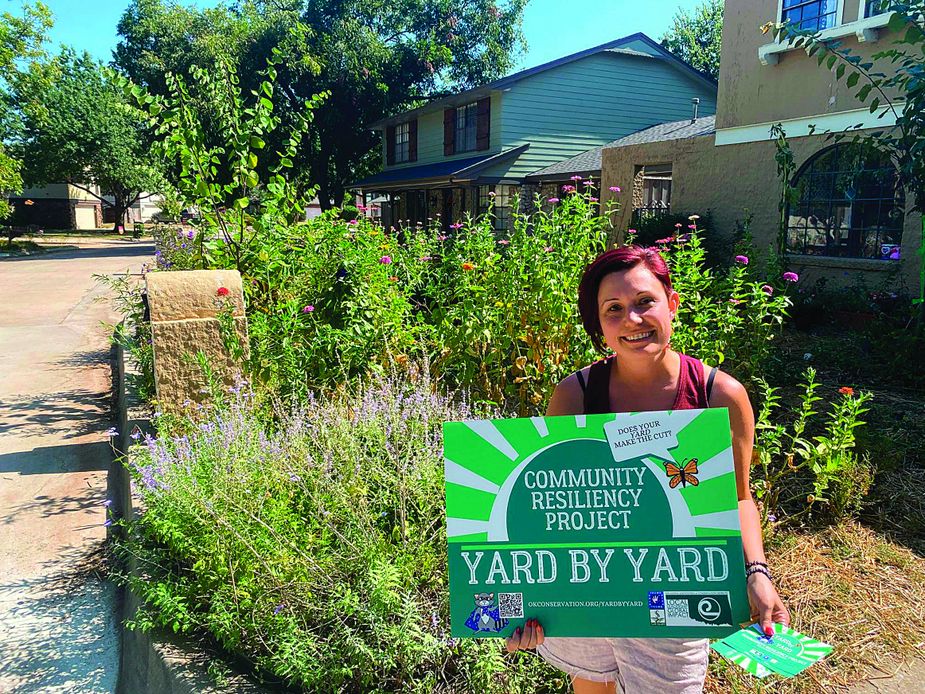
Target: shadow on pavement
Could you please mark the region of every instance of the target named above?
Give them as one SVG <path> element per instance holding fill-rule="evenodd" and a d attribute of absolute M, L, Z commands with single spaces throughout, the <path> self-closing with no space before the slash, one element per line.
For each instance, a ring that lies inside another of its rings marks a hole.
<path fill-rule="evenodd" d="M 88 389 L 74 389 L 13 400 L 0 401 L 0 435 L 16 432 L 19 436 L 61 434 L 65 438 L 72 438 L 99 431 L 100 425 L 107 421 L 111 404 L 111 394 L 107 391 L 102 393 Z M 74 359 L 92 358 L 88 353 L 75 355 Z M 92 359 L 98 359 L 99 355 L 94 355 Z M 108 350 L 104 353 L 108 357 Z"/>
<path fill-rule="evenodd" d="M 43 447 L 25 451 L 0 454 L 0 473 L 18 473 L 23 475 L 99 471 L 109 471 L 112 454 L 110 443 L 106 441 Z"/>
<path fill-rule="evenodd" d="M 150 243 L 131 243 L 123 246 L 103 245 L 81 248 L 74 250 L 65 250 L 26 256 L 13 257 L 0 259 L 0 262 L 15 263 L 45 260 L 57 260 L 80 259 L 99 258 L 136 257 L 140 255 L 154 255 L 154 245 Z"/>
<path fill-rule="evenodd" d="M 107 556 L 101 543 L 88 554 L 88 549 L 83 547 L 64 552 L 56 560 L 43 563 L 41 576 L 24 579 L 0 579 L 0 602 L 5 616 L 0 628 L 0 641 L 4 645 L 0 656 L 0 691 L 21 694 L 44 692 L 76 692 L 91 694 L 114 691 L 118 672 L 119 644 L 118 613 L 112 609 L 117 589 L 106 579 Z"/>

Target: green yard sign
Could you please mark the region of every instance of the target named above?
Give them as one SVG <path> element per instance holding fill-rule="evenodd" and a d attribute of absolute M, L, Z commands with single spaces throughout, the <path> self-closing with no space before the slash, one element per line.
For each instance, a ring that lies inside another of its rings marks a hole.
<path fill-rule="evenodd" d="M 445 422 L 444 433 L 452 636 L 459 637 L 508 636 L 528 618 L 537 618 L 549 636 L 628 637 L 720 637 L 733 633 L 749 615 L 728 411 L 720 409 Z"/>

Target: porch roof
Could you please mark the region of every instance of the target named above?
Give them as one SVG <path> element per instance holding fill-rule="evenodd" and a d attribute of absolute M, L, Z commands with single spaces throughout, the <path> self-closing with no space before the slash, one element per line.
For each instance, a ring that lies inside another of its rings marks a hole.
<path fill-rule="evenodd" d="M 389 169 L 350 184 L 347 188 L 366 190 L 390 190 L 421 186 L 427 187 L 477 181 L 479 173 L 488 167 L 520 154 L 528 149 L 529 144 L 499 152 L 472 157 L 442 161 L 417 166 Z"/>

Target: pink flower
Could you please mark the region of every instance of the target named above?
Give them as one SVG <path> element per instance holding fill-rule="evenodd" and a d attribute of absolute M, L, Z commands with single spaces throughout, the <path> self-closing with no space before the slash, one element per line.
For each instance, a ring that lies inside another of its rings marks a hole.
<path fill-rule="evenodd" d="M 608 188 L 610 192 L 618 193 L 622 192 L 622 189 L 618 186 L 612 186 Z"/>
<path fill-rule="evenodd" d="M 593 184 L 593 180 L 585 180 L 587 181 L 583 181 L 583 185 L 588 186 L 594 185 Z"/>
<path fill-rule="evenodd" d="M 346 223 L 349 225 L 356 225 L 358 224 L 358 220 L 354 219 L 352 220 L 350 220 Z"/>
<path fill-rule="evenodd" d="M 559 198 L 555 197 L 552 197 L 548 199 L 548 202 L 551 204 L 555 204 L 559 202 L 560 201 Z"/>
<path fill-rule="evenodd" d="M 761 287 L 762 291 L 768 295 L 773 295 L 773 291 L 774 291 L 772 286 L 766 284 Z"/>
<path fill-rule="evenodd" d="M 380 264 L 388 265 L 392 263 L 392 260 L 390 256 L 386 255 L 387 256 L 382 256 L 379 260 Z"/>
<path fill-rule="evenodd" d="M 744 265 L 748 265 L 749 263 L 749 258 L 746 256 L 742 255 L 738 255 L 735 257 L 735 261 Z"/>
<path fill-rule="evenodd" d="M 676 223 L 674 226 L 679 229 L 683 226 L 682 225 L 681 223 Z"/>
<path fill-rule="evenodd" d="M 302 312 L 303 313 L 305 314 L 313 312 L 316 308 L 312 305 L 307 305 L 303 307 Z"/>
<path fill-rule="evenodd" d="M 493 191 L 489 191 L 488 194 L 489 197 L 495 197 L 496 195 L 497 194 Z"/>
<path fill-rule="evenodd" d="M 433 257 L 431 256 L 423 256 L 418 260 L 421 262 L 425 262 L 433 260 Z"/>
<path fill-rule="evenodd" d="M 742 303 L 742 301 L 737 299 L 730 299 L 729 298 L 728 303 L 733 305 L 737 305 Z"/>
<path fill-rule="evenodd" d="M 463 224 L 464 223 L 459 222 L 448 225 L 450 228 L 456 230 L 454 229 L 458 229 L 462 228 Z"/>
<path fill-rule="evenodd" d="M 438 241 L 442 242 L 446 240 L 448 236 L 444 235 L 439 235 L 437 238 Z"/>
<path fill-rule="evenodd" d="M 671 237 L 667 237 L 662 239 L 656 240 L 656 244 L 667 244 L 671 243 L 674 239 Z"/>
<path fill-rule="evenodd" d="M 510 244 L 510 241 L 506 239 L 501 239 L 496 242 L 500 245 L 505 246 Z"/>
<path fill-rule="evenodd" d="M 550 253 L 553 251 L 553 247 L 552 246 L 548 246 L 544 248 L 544 250 L 546 253 Z"/>
<path fill-rule="evenodd" d="M 590 201 L 593 202 L 597 202 L 600 200 L 596 197 L 590 197 Z"/>
<path fill-rule="evenodd" d="M 576 187 L 572 185 L 563 185 L 561 188 L 563 192 L 571 192 L 576 190 Z"/>
<path fill-rule="evenodd" d="M 582 176 L 578 175 L 574 175 L 570 177 L 570 180 L 576 181 L 580 181 L 582 178 Z"/>
<path fill-rule="evenodd" d="M 687 226 L 689 229 L 694 230 L 696 229 L 696 224 L 691 224 Z"/>
<path fill-rule="evenodd" d="M 782 276 L 782 280 L 789 282 L 797 282 L 799 279 L 799 274 L 792 272 L 785 272 Z"/>

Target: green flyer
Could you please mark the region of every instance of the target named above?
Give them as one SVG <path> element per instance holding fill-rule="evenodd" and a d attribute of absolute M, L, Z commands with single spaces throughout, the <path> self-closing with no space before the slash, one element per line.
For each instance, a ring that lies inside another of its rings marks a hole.
<path fill-rule="evenodd" d="M 833 646 L 800 633 L 782 624 L 774 623 L 774 636 L 768 637 L 761 632 L 759 625 L 755 625 L 737 632 L 711 645 L 714 650 L 752 674 L 760 678 L 773 674 L 789 678 L 798 674 L 830 653 Z"/>
<path fill-rule="evenodd" d="M 506 637 L 530 618 L 537 618 L 548 636 L 690 638 L 732 635 L 749 616 L 728 410 L 713 409 L 446 422 L 444 432 L 451 629 L 453 637 Z"/>

